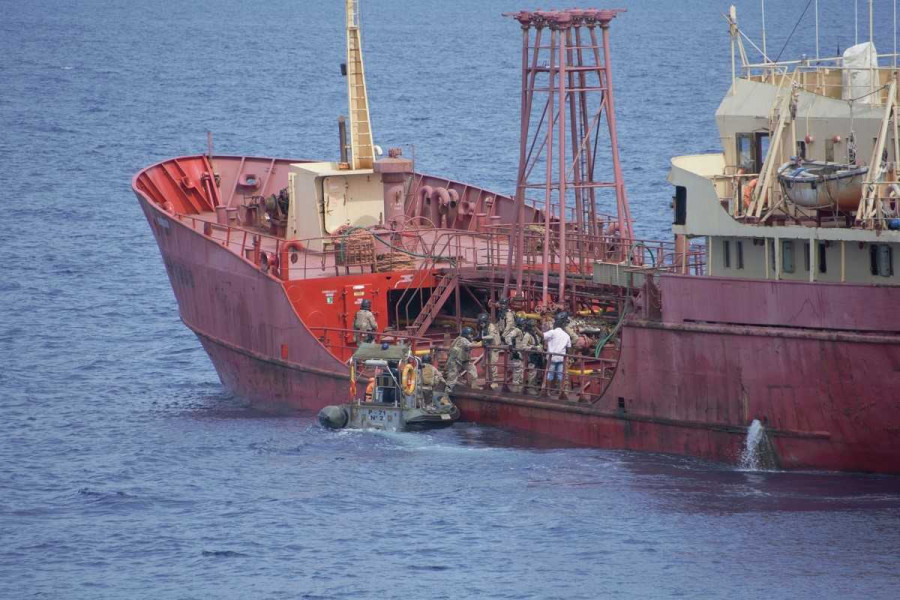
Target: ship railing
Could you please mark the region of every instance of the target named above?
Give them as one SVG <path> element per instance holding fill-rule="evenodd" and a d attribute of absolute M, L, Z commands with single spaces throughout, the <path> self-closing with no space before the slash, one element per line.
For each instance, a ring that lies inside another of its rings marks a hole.
<path fill-rule="evenodd" d="M 564 356 L 563 381 L 547 381 L 552 354 L 543 350 L 513 350 L 506 346 L 493 347 L 489 346 L 473 350 L 471 357 L 478 376 L 476 382 L 466 381 L 464 372 L 460 372 L 459 387 L 491 393 L 514 393 L 533 396 L 542 400 L 595 404 L 604 394 L 614 375 L 618 362 L 619 349 L 616 341 L 609 341 L 595 354 L 595 345 L 581 353 L 571 353 Z M 440 368 L 445 378 L 449 375 L 447 361 L 449 348 L 445 346 L 435 346 L 430 349 L 434 364 Z M 491 354 L 497 354 L 497 362 L 492 362 Z M 517 370 L 521 375 L 521 382 L 516 381 Z M 560 384 L 564 391 L 560 394 Z"/>
<path fill-rule="evenodd" d="M 372 250 L 351 252 L 352 236 L 334 236 L 289 240 L 237 226 L 223 224 L 189 215 L 177 214 L 179 220 L 271 275 L 284 280 L 301 280 L 331 275 L 350 274 L 355 268 L 362 272 L 375 272 L 385 270 L 413 270 L 429 273 L 441 268 L 467 268 L 487 271 L 489 276 L 500 277 L 505 272 L 512 227 L 508 225 L 491 225 L 478 232 L 457 230 L 407 230 L 396 232 L 369 232 Z M 614 234 L 591 235 L 566 228 L 567 250 L 563 259 L 567 273 L 591 274 L 595 261 L 644 265 L 664 271 L 698 273 L 703 261 L 695 251 L 679 258 L 671 242 L 625 240 Z M 532 223 L 524 234 L 523 267 L 529 269 L 541 269 L 546 256 L 551 268 L 559 269 L 561 238 L 557 227 L 546 236 L 542 225 Z M 410 296 L 402 300 L 407 319 L 415 307 Z M 409 286 L 422 303 L 421 286 Z M 546 255 L 542 249 L 549 239 L 550 248 Z"/>
<path fill-rule="evenodd" d="M 741 67 L 741 76 L 748 80 L 779 85 L 784 78 L 791 76 L 794 84 L 805 91 L 833 98 L 841 98 L 844 90 L 842 75 L 844 70 L 860 70 L 862 67 L 844 67 L 842 57 L 816 58 L 747 64 Z M 874 95 L 873 104 L 883 104 L 887 98 L 887 86 L 897 70 L 895 66 L 878 66 L 864 69 L 872 73 L 874 81 L 867 95 Z M 900 56 L 892 53 L 878 54 L 878 59 L 892 65 L 896 65 L 896 57 Z"/>

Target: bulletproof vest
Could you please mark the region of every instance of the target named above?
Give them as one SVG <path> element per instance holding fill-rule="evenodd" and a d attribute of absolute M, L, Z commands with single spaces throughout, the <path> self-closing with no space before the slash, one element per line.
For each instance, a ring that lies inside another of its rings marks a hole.
<path fill-rule="evenodd" d="M 427 387 L 432 387 L 434 384 L 435 376 L 435 368 L 431 365 L 426 365 L 422 370 L 422 381 L 423 385 Z"/>
<path fill-rule="evenodd" d="M 361 329 L 369 327 L 369 322 L 368 317 L 373 314 L 367 310 L 360 310 L 355 314 L 354 327 L 356 329 Z"/>

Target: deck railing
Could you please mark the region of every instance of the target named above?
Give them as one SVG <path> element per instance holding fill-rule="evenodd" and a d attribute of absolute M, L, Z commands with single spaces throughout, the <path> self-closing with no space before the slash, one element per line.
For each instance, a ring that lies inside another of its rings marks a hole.
<path fill-rule="evenodd" d="M 496 278 L 502 276 L 506 268 L 511 230 L 510 225 L 489 225 L 479 232 L 448 230 L 418 229 L 370 232 L 295 240 L 289 240 L 233 225 L 227 225 L 188 215 L 176 214 L 176 218 L 193 229 L 212 239 L 271 275 L 284 280 L 302 280 L 326 276 L 385 270 L 434 270 L 446 268 L 466 268 L 487 271 Z M 558 270 L 563 260 L 567 273 L 590 275 L 595 261 L 638 266 L 660 272 L 702 275 L 705 262 L 705 250 L 683 248 L 679 253 L 673 243 L 655 240 L 627 240 L 614 235 L 590 235 L 572 230 L 566 232 L 566 256 L 560 257 L 560 232 L 554 228 L 546 236 L 542 225 L 532 224 L 524 234 L 523 269 L 542 270 L 546 259 L 551 270 Z M 354 243 L 370 243 L 373 247 L 371 254 L 359 256 L 350 251 Z"/>

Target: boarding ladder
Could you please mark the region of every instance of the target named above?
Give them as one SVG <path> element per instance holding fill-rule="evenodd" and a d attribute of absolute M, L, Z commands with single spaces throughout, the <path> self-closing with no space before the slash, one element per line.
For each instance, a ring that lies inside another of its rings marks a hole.
<path fill-rule="evenodd" d="M 458 274 L 454 271 L 450 271 L 443 275 L 433 290 L 431 295 L 422 309 L 413 322 L 407 329 L 415 337 L 423 337 L 446 302 L 457 288 L 458 280 Z"/>

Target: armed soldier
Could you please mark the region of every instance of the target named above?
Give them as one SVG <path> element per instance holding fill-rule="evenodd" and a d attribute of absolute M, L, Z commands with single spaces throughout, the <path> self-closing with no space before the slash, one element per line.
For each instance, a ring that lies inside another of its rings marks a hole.
<path fill-rule="evenodd" d="M 356 313 L 353 326 L 354 332 L 354 342 L 358 345 L 360 341 L 367 342 L 372 342 L 375 338 L 374 334 L 377 330 L 377 323 L 374 315 L 371 311 L 371 302 L 368 298 L 361 301 L 360 310 Z"/>
<path fill-rule="evenodd" d="M 490 321 L 490 316 L 486 313 L 480 313 L 478 317 L 477 325 L 479 334 L 483 345 L 490 348 L 488 357 L 490 364 L 489 374 L 491 383 L 490 385 L 491 389 L 495 390 L 499 388 L 498 380 L 498 367 L 500 359 L 500 347 L 503 342 L 500 333 L 498 325 Z"/>
<path fill-rule="evenodd" d="M 510 366 L 512 373 L 512 382 L 510 388 L 513 392 L 521 393 L 525 367 L 522 351 L 527 349 L 525 343 L 525 330 L 526 324 L 525 319 L 516 316 L 513 328 L 508 331 L 504 338 L 504 342 L 509 346 L 510 354 Z"/>
<path fill-rule="evenodd" d="M 434 398 L 434 388 L 437 384 L 442 383 L 446 386 L 446 381 L 438 369 L 432 363 L 432 358 L 430 354 L 426 354 L 422 359 L 421 376 L 423 405 L 426 407 L 436 405 Z"/>
<path fill-rule="evenodd" d="M 527 349 L 532 351 L 528 354 L 527 364 L 528 370 L 526 378 L 526 389 L 529 394 L 537 395 L 540 390 L 540 385 L 538 382 L 538 374 L 545 369 L 545 358 L 542 351 L 543 347 L 541 343 L 542 337 L 536 320 L 532 319 L 528 319 L 526 323 L 526 328 L 522 343 L 523 347 L 527 345 Z"/>
<path fill-rule="evenodd" d="M 481 347 L 483 343 L 475 341 L 475 331 L 470 327 L 466 326 L 461 331 L 460 336 L 455 339 L 451 346 L 448 354 L 447 365 L 446 388 L 448 393 L 452 391 L 459 381 L 467 376 L 471 387 L 475 386 L 477 379 L 477 372 L 469 354 L 473 348 Z"/>
<path fill-rule="evenodd" d="M 497 304 L 498 326 L 501 335 L 504 340 L 509 332 L 515 327 L 515 315 L 513 311 L 508 308 L 508 300 L 502 298 Z"/>

